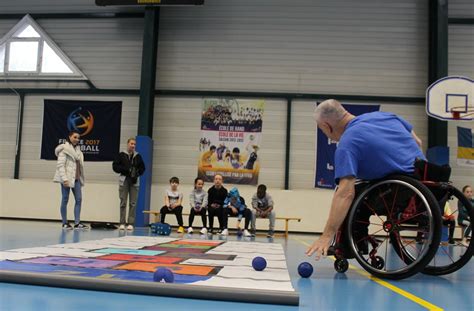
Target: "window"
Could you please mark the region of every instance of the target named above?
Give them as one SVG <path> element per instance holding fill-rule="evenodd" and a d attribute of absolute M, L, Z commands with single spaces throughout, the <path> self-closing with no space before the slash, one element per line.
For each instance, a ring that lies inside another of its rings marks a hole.
<path fill-rule="evenodd" d="M 10 30 L 0 41 L 0 77 L 8 79 L 73 79 L 88 80 L 85 76 L 66 55 L 30 16 L 26 15 L 23 19 Z"/>

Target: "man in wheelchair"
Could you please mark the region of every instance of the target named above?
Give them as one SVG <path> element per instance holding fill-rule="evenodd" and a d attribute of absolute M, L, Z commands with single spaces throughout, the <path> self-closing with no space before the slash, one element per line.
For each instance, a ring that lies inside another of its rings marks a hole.
<path fill-rule="evenodd" d="M 333 196 L 329 216 L 322 234 L 306 251 L 307 256 L 315 255 L 317 260 L 322 256 L 327 256 L 331 243 L 339 229 L 345 220 L 351 205 L 357 193 L 364 186 L 355 180 L 376 180 L 392 174 L 413 174 L 415 159 L 425 159 L 421 149 L 421 141 L 414 132 L 411 124 L 395 114 L 386 112 L 374 112 L 361 115 L 356 117 L 345 110 L 341 103 L 333 99 L 329 99 L 319 104 L 315 110 L 314 118 L 318 126 L 328 138 L 339 142 L 335 155 L 335 178 L 338 186 Z M 367 226 L 360 225 L 355 227 L 357 235 L 367 236 Z M 357 215 L 361 219 L 368 219 L 370 212 L 365 215 Z M 360 249 L 366 249 L 367 245 L 360 245 Z M 343 239 L 342 243 L 348 242 Z"/>

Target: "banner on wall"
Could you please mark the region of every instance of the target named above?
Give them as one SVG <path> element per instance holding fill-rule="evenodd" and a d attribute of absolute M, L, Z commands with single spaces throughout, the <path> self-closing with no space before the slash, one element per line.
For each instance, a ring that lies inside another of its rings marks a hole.
<path fill-rule="evenodd" d="M 458 141 L 457 160 L 457 164 L 461 166 L 474 167 L 474 139 L 473 130 L 470 128 L 459 127 L 458 125 L 457 130 Z"/>
<path fill-rule="evenodd" d="M 202 108 L 201 135 L 199 142 L 199 151 L 198 176 L 206 181 L 213 181 L 215 174 L 222 174 L 226 183 L 257 185 L 260 163 L 258 155 L 261 143 L 264 107 L 264 100 L 243 100 L 218 98 L 220 99 L 204 99 Z"/>
<path fill-rule="evenodd" d="M 318 127 L 317 132 L 317 141 L 316 164 L 315 187 L 333 189 L 335 188 L 334 167 L 334 158 L 337 142 L 330 140 Z M 343 104 L 344 108 L 350 113 L 356 116 L 366 113 L 377 111 L 380 109 L 380 105 L 349 105 Z"/>
<path fill-rule="evenodd" d="M 56 160 L 57 158 L 54 152 L 57 145 L 64 143 L 70 131 L 77 131 L 80 135 L 80 140 L 79 145 L 84 155 L 85 161 L 113 161 L 119 151 L 121 122 L 122 102 L 116 101 L 94 101 L 58 100 L 44 99 L 44 105 L 43 126 L 41 148 L 41 159 L 52 160 Z"/>

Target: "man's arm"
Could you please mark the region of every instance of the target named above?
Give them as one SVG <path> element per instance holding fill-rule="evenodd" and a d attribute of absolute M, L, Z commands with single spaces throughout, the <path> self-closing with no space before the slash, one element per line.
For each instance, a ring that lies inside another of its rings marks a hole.
<path fill-rule="evenodd" d="M 416 134 L 414 130 L 413 131 L 412 129 L 411 134 L 415 140 L 417 144 L 421 149 L 422 147 L 422 141 Z"/>
<path fill-rule="evenodd" d="M 355 195 L 355 177 L 346 177 L 341 179 L 337 191 L 335 192 L 332 200 L 330 213 L 322 235 L 319 239 L 314 242 L 310 248 L 305 252 L 309 256 L 316 252 L 316 258 L 318 261 L 321 255 L 326 256 L 328 249 L 333 238 L 339 228 L 342 224 L 349 210 Z"/>

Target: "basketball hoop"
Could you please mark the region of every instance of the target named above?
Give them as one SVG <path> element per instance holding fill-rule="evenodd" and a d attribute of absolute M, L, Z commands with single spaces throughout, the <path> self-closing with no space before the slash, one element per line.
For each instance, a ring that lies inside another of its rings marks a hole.
<path fill-rule="evenodd" d="M 455 107 L 452 107 L 450 110 L 452 115 L 452 119 L 454 120 L 458 120 L 466 118 L 465 117 L 474 115 L 474 107 L 472 106 L 459 106 Z"/>
<path fill-rule="evenodd" d="M 440 79 L 432 83 L 426 90 L 426 111 L 429 116 L 444 121 L 470 121 L 474 120 L 474 80 L 468 77 L 456 76 L 449 76 Z"/>

